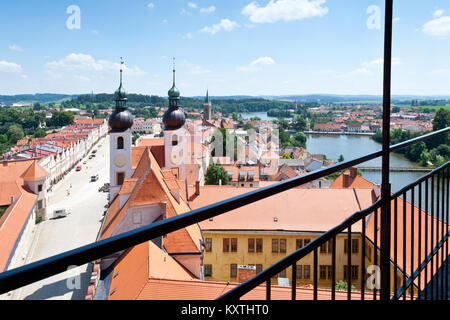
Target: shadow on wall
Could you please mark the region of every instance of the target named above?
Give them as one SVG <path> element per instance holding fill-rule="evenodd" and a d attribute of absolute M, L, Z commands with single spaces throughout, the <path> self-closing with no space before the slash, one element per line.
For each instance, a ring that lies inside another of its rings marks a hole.
<path fill-rule="evenodd" d="M 53 283 L 44 285 L 40 288 L 30 295 L 24 298 L 24 300 L 44 300 L 53 298 L 63 300 L 62 296 L 68 293 L 72 292 L 71 300 L 84 300 L 88 289 L 90 279 L 92 272 L 92 264 L 88 264 L 86 270 L 80 274 L 78 278 L 69 272 L 65 272 L 68 274 L 66 278 Z M 82 268 L 84 266 L 75 268 L 75 270 Z"/>

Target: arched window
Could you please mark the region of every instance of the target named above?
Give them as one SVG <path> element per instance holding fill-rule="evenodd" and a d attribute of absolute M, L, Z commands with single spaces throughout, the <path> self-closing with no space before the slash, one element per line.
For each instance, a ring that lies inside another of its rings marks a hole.
<path fill-rule="evenodd" d="M 175 133 L 172 137 L 172 146 L 177 146 L 178 144 L 178 137 Z"/>
<path fill-rule="evenodd" d="M 122 137 L 118 137 L 117 142 L 117 149 L 124 149 L 124 138 Z"/>

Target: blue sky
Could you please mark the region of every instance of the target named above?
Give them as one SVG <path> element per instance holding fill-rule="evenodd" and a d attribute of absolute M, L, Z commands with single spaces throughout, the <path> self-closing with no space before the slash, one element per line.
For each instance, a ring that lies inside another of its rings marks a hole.
<path fill-rule="evenodd" d="M 177 85 L 184 96 L 204 95 L 207 87 L 212 95 L 270 95 L 323 93 L 346 94 L 382 94 L 383 25 L 384 0 L 374 0 L 184 0 L 17 0 L 0 2 L 1 39 L 0 52 L 0 94 L 41 93 L 64 93 L 113 92 L 118 86 L 120 56 L 125 57 L 124 85 L 128 92 L 166 96 L 171 84 L 172 57 L 176 57 L 177 73 Z M 446 0 L 396 0 L 394 5 L 393 94 L 420 94 L 429 95 L 450 94 L 450 3 Z M 80 16 L 68 8 L 74 5 L 79 8 Z"/>

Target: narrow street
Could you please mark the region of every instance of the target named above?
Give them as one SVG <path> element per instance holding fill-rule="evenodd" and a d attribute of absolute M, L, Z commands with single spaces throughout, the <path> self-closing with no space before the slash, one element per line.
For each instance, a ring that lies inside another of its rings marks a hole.
<path fill-rule="evenodd" d="M 33 245 L 30 249 L 26 263 L 34 262 L 94 242 L 101 226 L 108 193 L 98 192 L 99 188 L 109 181 L 109 135 L 99 141 L 91 150 L 98 150 L 94 158 L 88 160 L 89 154 L 78 164 L 82 166 L 81 171 L 71 170 L 53 189 L 48 195 L 47 217 L 51 218 L 55 209 L 68 209 L 70 213 L 67 217 L 56 219 L 49 219 L 38 224 Z M 11 299 L 62 299 L 66 300 L 75 299 L 83 299 L 86 294 L 91 271 L 90 266 L 87 264 L 19 289 L 13 292 Z M 92 183 L 90 177 L 98 174 L 99 179 Z"/>

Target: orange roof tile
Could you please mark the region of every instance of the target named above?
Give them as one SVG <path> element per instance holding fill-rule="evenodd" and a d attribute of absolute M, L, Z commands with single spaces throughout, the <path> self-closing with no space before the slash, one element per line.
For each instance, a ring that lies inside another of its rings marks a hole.
<path fill-rule="evenodd" d="M 47 177 L 48 176 L 48 172 L 37 163 L 37 161 L 33 161 L 31 165 L 20 177 L 24 179 L 24 181 L 33 181 L 40 180 Z"/>
<path fill-rule="evenodd" d="M 15 202 L 9 207 L 0 220 L 0 272 L 6 268 L 11 255 L 15 249 L 17 242 L 27 220 L 32 212 L 38 196 L 21 188 L 21 194 Z"/>
<path fill-rule="evenodd" d="M 352 214 L 372 204 L 372 189 L 358 189 L 356 195 L 352 189 L 304 189 L 294 188 L 270 197 L 245 206 L 216 217 L 212 221 L 208 220 L 200 222 L 201 230 L 272 230 L 325 232 L 342 222 Z M 190 204 L 193 210 L 233 197 L 255 190 L 251 188 L 238 188 L 218 186 L 205 186 L 200 188 L 200 194 Z M 358 206 L 357 196 L 362 208 Z M 273 221 L 276 216 L 277 222 Z"/>

